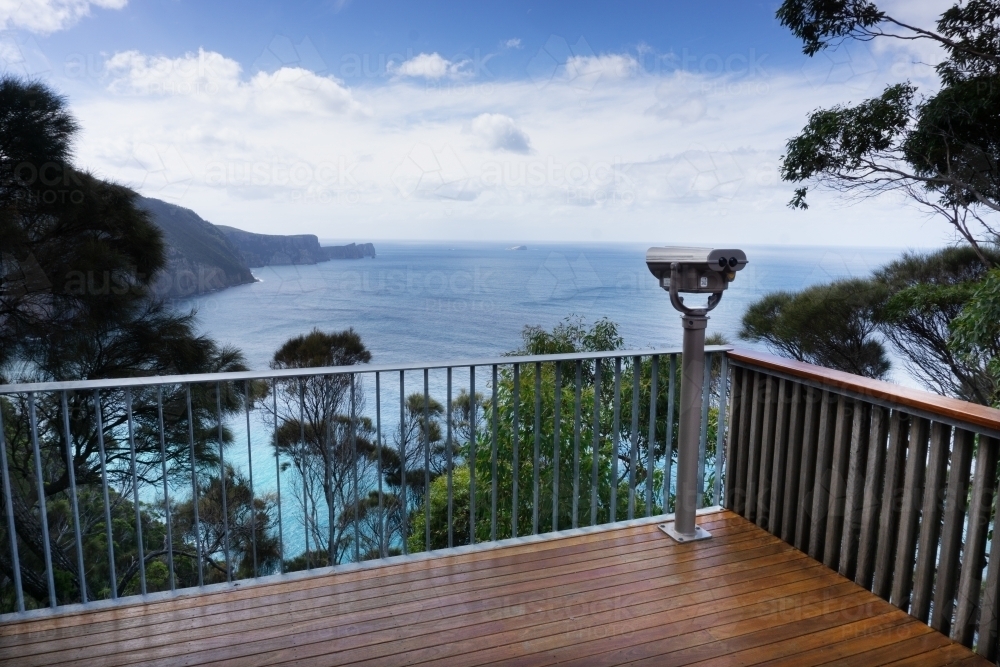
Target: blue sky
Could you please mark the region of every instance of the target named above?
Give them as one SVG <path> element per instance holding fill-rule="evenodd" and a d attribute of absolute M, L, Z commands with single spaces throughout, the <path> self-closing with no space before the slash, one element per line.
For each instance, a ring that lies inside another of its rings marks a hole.
<path fill-rule="evenodd" d="M 944 226 L 895 198 L 848 202 L 822 195 L 807 214 L 787 210 L 791 186 L 777 179 L 783 143 L 801 127 L 809 110 L 877 94 L 886 83 L 906 78 L 931 87 L 934 53 L 905 44 L 854 44 L 809 60 L 773 16 L 779 2 L 707 0 L 703 2 L 344 2 L 193 2 L 173 0 L 27 0 L 0 4 L 0 62 L 8 72 L 40 77 L 67 95 L 84 129 L 76 150 L 79 163 L 152 196 L 187 206 L 211 221 L 261 232 L 309 232 L 330 239 L 593 240 L 707 242 L 707 228 L 737 242 L 858 245 L 937 245 L 950 239 Z M 884 5 L 906 18 L 926 23 L 948 4 L 936 0 L 892 0 Z"/>

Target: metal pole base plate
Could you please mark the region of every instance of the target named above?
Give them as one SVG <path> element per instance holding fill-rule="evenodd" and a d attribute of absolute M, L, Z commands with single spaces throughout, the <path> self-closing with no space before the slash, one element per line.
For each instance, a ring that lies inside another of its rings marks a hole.
<path fill-rule="evenodd" d="M 683 543 L 707 539 L 711 537 L 710 533 L 699 526 L 695 526 L 695 531 L 694 535 L 684 535 L 674 530 L 675 524 L 671 522 L 672 523 L 658 524 L 659 529 L 676 541 Z"/>

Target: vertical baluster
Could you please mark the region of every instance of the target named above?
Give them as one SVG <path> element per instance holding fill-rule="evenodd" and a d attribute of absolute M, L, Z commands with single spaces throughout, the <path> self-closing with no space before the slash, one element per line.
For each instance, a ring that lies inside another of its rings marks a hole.
<path fill-rule="evenodd" d="M 602 373 L 601 366 L 601 359 L 594 359 L 594 395 L 592 435 L 592 468 L 591 491 L 591 525 L 597 525 L 597 513 L 599 499 L 598 476 L 600 453 L 600 415 L 601 377 Z"/>
<path fill-rule="evenodd" d="M 728 356 L 724 353 L 720 353 L 721 361 L 719 379 L 719 404 L 717 416 L 717 424 L 716 445 L 714 463 L 713 505 L 721 506 L 722 477 L 724 473 L 724 462 L 726 424 L 725 419 L 727 407 L 728 389 Z M 656 366 L 654 361 L 654 379 L 653 386 L 655 387 Z"/>
<path fill-rule="evenodd" d="M 223 524 L 224 529 L 223 538 L 224 552 L 226 567 L 227 582 L 231 583 L 232 579 L 230 529 L 229 522 L 226 477 L 226 469 L 224 457 L 223 426 L 221 395 L 221 382 L 217 382 L 216 387 L 218 430 L 218 445 L 221 477 L 220 478 L 222 504 Z"/>
<path fill-rule="evenodd" d="M 559 456 L 560 454 L 561 404 L 561 363 L 555 362 L 554 393 L 553 447 L 552 470 L 552 512 L 551 531 L 558 531 L 559 476 L 560 468 Z"/>
<path fill-rule="evenodd" d="M 746 501 L 743 516 L 749 520 L 754 521 L 757 513 L 758 488 L 760 476 L 760 468 L 763 413 L 765 412 L 766 384 L 770 377 L 761 372 L 755 372 L 752 385 L 748 439 L 746 443 L 747 456 L 746 469 Z"/>
<path fill-rule="evenodd" d="M 779 380 L 772 376 L 767 376 L 764 389 L 764 402 L 761 407 L 762 415 L 761 438 L 756 507 L 756 523 L 759 527 L 766 528 L 770 525 L 770 487 L 774 457 L 774 445 L 776 433 L 775 425 L 776 417 L 776 397 Z"/>
<path fill-rule="evenodd" d="M 994 517 L 993 524 L 993 536 L 991 540 L 989 561 L 986 578 L 983 588 L 983 596 L 979 614 L 978 635 L 976 646 L 977 653 L 992 662 L 996 664 L 998 649 L 998 617 L 1000 617 L 1000 589 L 1000 547 L 997 532 L 996 512 L 998 508 L 998 501 L 994 498 L 991 509 Z M 1000 443 L 995 439 L 987 439 L 981 435 L 981 447 L 993 446 L 995 450 Z M 986 474 L 995 473 L 995 466 L 986 470 Z M 985 444 L 984 440 L 991 440 L 993 444 Z"/>
<path fill-rule="evenodd" d="M 2 413 L 2 405 L 0 405 L 0 473 L 3 486 L 8 534 L 10 544 L 11 560 L 15 590 L 17 612 L 25 612 L 18 548 L 13 509 L 10 478 L 7 460 L 7 449 L 5 428 Z M 103 453 L 102 455 L 102 477 L 103 475 Z M 113 549 L 112 544 L 109 539 L 109 547 Z M 107 523 L 110 530 L 110 523 L 108 519 Z M 113 554 L 109 558 L 113 561 Z"/>
<path fill-rule="evenodd" d="M 737 430 L 732 436 L 736 443 L 736 454 L 734 472 L 733 492 L 731 507 L 732 511 L 743 516 L 747 516 L 746 512 L 748 493 L 748 477 L 750 466 L 750 440 L 754 398 L 754 388 L 756 373 L 748 369 L 743 369 L 742 374 L 739 413 L 740 417 Z"/>
<path fill-rule="evenodd" d="M 856 400 L 850 448 L 845 494 L 844 517 L 840 559 L 839 573 L 849 579 L 853 579 L 856 571 L 862 511 L 864 500 L 865 471 L 869 454 L 869 440 L 872 426 L 871 405 L 861 400 Z"/>
<path fill-rule="evenodd" d="M 192 503 L 196 546 L 198 561 L 198 587 L 204 586 L 204 556 L 200 529 L 199 506 L 198 481 L 194 439 L 194 421 L 190 385 L 185 385 L 187 415 L 188 427 L 189 453 L 191 464 L 192 494 Z"/>
<path fill-rule="evenodd" d="M 161 472 L 163 479 L 163 485 L 168 561 L 168 575 L 170 590 L 174 591 L 175 587 L 171 514 L 167 468 L 167 461 L 165 441 L 165 427 L 162 394 L 162 385 L 157 385 L 157 400 L 159 435 L 161 462 Z"/>
<path fill-rule="evenodd" d="M 785 486 L 783 494 L 781 531 L 780 538 L 787 543 L 791 544 L 795 538 L 800 491 L 799 487 L 801 460 L 803 448 L 803 437 L 805 410 L 804 400 L 806 391 L 803 385 L 798 382 L 792 382 L 789 411 L 786 466 L 785 471 Z"/>
<path fill-rule="evenodd" d="M 534 387 L 534 423 L 533 477 L 532 529 L 533 534 L 539 534 L 540 489 L 540 469 L 541 415 L 542 368 L 541 363 L 535 362 Z"/>
<path fill-rule="evenodd" d="M 819 403 L 823 394 L 818 390 L 807 386 L 805 411 L 803 419 L 802 452 L 800 459 L 800 464 L 798 490 L 798 501 L 796 506 L 795 547 L 802 551 L 808 551 L 809 541 L 811 507 L 809 500 L 814 490 L 813 488 L 817 448 L 817 437 L 820 421 L 819 417 L 820 409 Z"/>
<path fill-rule="evenodd" d="M 453 547 L 453 464 L 452 440 L 453 420 L 452 413 L 453 403 L 452 399 L 453 385 L 452 387 L 453 377 L 452 367 L 447 367 L 446 372 L 447 383 L 446 396 L 446 463 L 447 485 L 447 513 L 448 535 L 448 548 Z"/>
<path fill-rule="evenodd" d="M 117 581 L 114 550 L 113 527 L 111 519 L 111 507 L 108 488 L 107 465 L 103 429 L 103 416 L 99 390 L 94 390 L 95 423 L 100 461 L 103 504 L 108 555 L 110 594 L 113 600 L 117 599 Z"/>
<path fill-rule="evenodd" d="M 356 427 L 357 423 L 356 402 L 356 376 L 352 372 L 349 376 L 350 386 L 350 438 L 352 458 L 352 480 L 353 502 L 354 544 L 354 562 L 360 562 L 360 522 L 359 507 L 360 502 L 359 495 L 358 464 Z"/>
<path fill-rule="evenodd" d="M 333 438 L 333 420 L 327 414 L 327 410 L 332 411 L 332 407 L 326 408 L 332 404 L 331 395 L 331 376 L 323 376 L 320 382 L 324 393 L 323 405 L 318 412 L 324 422 L 323 444 L 324 480 L 324 493 L 327 506 L 328 534 L 328 545 L 327 554 L 328 566 L 333 566 L 336 560 L 335 519 L 334 499 L 332 485 L 332 464 L 333 454 L 331 448 L 331 442 Z M 318 424 L 313 428 L 318 428 Z"/>
<path fill-rule="evenodd" d="M 640 391 L 641 370 L 642 368 L 641 357 L 637 356 L 633 358 L 632 418 L 631 423 L 629 463 L 629 481 L 628 520 L 634 520 L 636 499 L 636 488 L 637 480 L 636 469 L 638 465 L 638 442 L 639 420 L 638 408 Z"/>
<path fill-rule="evenodd" d="M 808 554 L 816 560 L 823 560 L 830 492 L 831 472 L 832 467 L 837 410 L 834 403 L 837 398 L 830 392 L 824 390 L 820 411 L 820 423 L 812 498 L 812 511 Z"/>
<path fill-rule="evenodd" d="M 645 492 L 646 518 L 653 515 L 653 478 L 656 435 L 656 414 L 658 391 L 658 378 L 659 356 L 654 354 L 651 359 L 650 404 L 649 410 L 650 415 L 647 439 L 647 451 L 646 472 L 644 488 Z"/>
<path fill-rule="evenodd" d="M 980 595 L 987 537 L 993 504 L 999 443 L 997 439 L 980 435 L 975 464 L 975 475 L 973 480 L 967 532 L 958 589 L 958 602 L 954 626 L 951 633 L 951 639 L 971 647 L 976 629 L 977 612 L 980 606 Z"/>
<path fill-rule="evenodd" d="M 930 452 L 920 520 L 920 531 L 916 570 L 914 576 L 914 587 L 910 614 L 924 622 L 928 621 L 939 541 L 941 521 L 941 512 L 952 427 L 936 422 L 931 426 L 930 445 Z"/>
<path fill-rule="evenodd" d="M 906 464 L 896 553 L 890 602 L 905 611 L 909 610 L 914 570 L 914 561 L 919 529 L 921 497 L 924 491 L 924 480 L 927 462 L 929 423 L 927 419 L 915 417 L 911 425 Z"/>
<path fill-rule="evenodd" d="M 711 371 L 714 357 L 714 353 L 706 353 L 704 361 L 701 409 L 701 415 L 699 439 L 697 485 L 696 508 L 704 507 L 707 448 L 709 403 L 711 382 Z"/>
<path fill-rule="evenodd" d="M 406 404 L 405 391 L 405 371 L 400 369 L 399 373 L 400 437 L 399 447 L 400 469 L 400 523 L 403 555 L 408 555 L 408 517 L 407 492 L 406 451 L 406 443 L 407 433 L 405 429 L 405 408 Z"/>
<path fill-rule="evenodd" d="M 277 510 L 279 534 L 279 573 L 284 574 L 283 525 L 281 499 L 281 488 L 280 481 L 281 477 L 280 454 L 278 444 L 278 421 L 277 398 L 278 387 L 276 377 L 272 381 L 272 395 L 273 429 L 274 443 L 277 498 Z"/>
<path fill-rule="evenodd" d="M 572 528 L 578 528 L 578 513 L 580 486 L 580 449 L 581 427 L 581 402 L 582 380 L 582 360 L 577 359 L 575 366 L 574 421 L 574 430 L 573 434 L 574 446 L 573 471 L 574 469 L 573 484 L 572 513 Z"/>
<path fill-rule="evenodd" d="M 673 426 L 675 391 L 675 384 L 677 361 L 677 354 L 670 354 L 667 413 L 665 431 L 665 448 L 663 488 L 663 514 L 669 513 L 669 500 L 672 471 L 673 443 Z"/>
<path fill-rule="evenodd" d="M 378 513 L 378 529 L 379 557 L 386 558 L 385 525 L 383 490 L 383 471 L 381 421 L 380 375 L 380 373 L 376 371 L 375 376 L 376 398 L 376 446 Z"/>
<path fill-rule="evenodd" d="M 473 545 L 476 543 L 476 533 L 475 529 L 476 523 L 476 447 L 477 408 L 476 387 L 476 366 L 470 366 L 469 413 L 469 458 L 468 465 L 470 473 L 470 489 L 469 493 L 470 511 L 470 530 L 469 543 Z"/>
<path fill-rule="evenodd" d="M 955 429 L 954 440 L 946 493 L 937 582 L 934 590 L 933 611 L 930 624 L 934 629 L 946 635 L 950 633 L 955 605 L 955 595 L 959 569 L 962 542 L 967 505 L 971 466 L 976 437 L 972 432 L 962 429 Z"/>
<path fill-rule="evenodd" d="M 833 441 L 833 449 L 829 488 L 829 496 L 824 541 L 823 563 L 834 571 L 838 569 L 841 556 L 841 547 L 844 528 L 844 512 L 846 503 L 847 483 L 852 425 L 855 414 L 854 402 L 841 395 L 838 399 Z"/>
<path fill-rule="evenodd" d="M 247 437 L 248 471 L 248 480 L 250 495 L 251 544 L 252 548 L 253 564 L 253 576 L 255 579 L 258 575 L 257 534 L 257 519 L 254 500 L 255 500 L 255 492 L 253 478 L 252 451 L 250 416 L 251 399 L 250 392 L 250 380 L 245 380 L 245 410 Z"/>
<path fill-rule="evenodd" d="M 520 468 L 519 463 L 519 444 L 520 378 L 520 366 L 516 362 L 513 366 L 513 400 L 512 431 L 512 515 L 511 520 L 512 526 L 511 537 L 517 537 L 518 533 L 519 473 Z"/>
<path fill-rule="evenodd" d="M 146 583 L 144 549 L 141 519 L 141 509 L 139 499 L 136 453 L 134 434 L 133 407 L 131 388 L 126 388 L 126 400 L 128 439 L 130 450 L 130 468 L 133 490 L 133 499 L 135 514 L 141 594 L 146 595 Z"/>
<path fill-rule="evenodd" d="M 429 369 L 423 368 L 424 403 L 423 407 L 424 421 L 423 429 L 424 437 L 424 465 L 425 491 L 424 495 L 425 517 L 425 551 L 431 551 L 431 521 L 430 506 L 431 502 L 430 491 L 430 438 L 431 434 L 429 410 Z"/>
<path fill-rule="evenodd" d="M 491 541 L 497 541 L 498 468 L 498 428 L 499 422 L 498 407 L 498 368 L 495 363 L 492 367 L 492 415 L 491 450 Z"/>
<path fill-rule="evenodd" d="M 610 522 L 614 523 L 617 518 L 617 489 L 619 482 L 620 423 L 621 368 L 621 357 L 615 357 L 612 438 L 612 471 L 610 495 Z"/>
<path fill-rule="evenodd" d="M 309 541 L 310 521 L 308 507 L 308 503 L 307 482 L 304 471 L 302 477 L 303 487 L 304 539 L 306 562 L 307 570 L 311 569 L 311 556 L 309 546 Z M 304 394 L 305 390 L 304 380 L 299 379 L 299 396 L 300 400 L 299 409 L 299 423 L 300 431 L 299 446 L 304 453 L 306 445 L 305 436 Z"/>
<path fill-rule="evenodd" d="M 775 535 L 780 534 L 782 523 L 783 495 L 785 483 L 785 469 L 788 450 L 789 392 L 789 382 L 784 380 L 777 380 L 778 387 L 777 394 L 777 406 L 774 424 L 774 435 L 775 439 L 772 470 L 770 484 L 770 494 L 768 512 L 768 530 Z"/>
<path fill-rule="evenodd" d="M 39 518 L 42 525 L 42 534 L 43 550 L 50 607 L 55 608 L 57 604 L 55 589 L 47 511 L 42 465 L 39 444 L 35 394 L 31 392 L 28 396 L 29 406 L 29 421 L 36 475 L 36 481 L 39 500 Z"/>
<path fill-rule="evenodd" d="M 879 522 L 874 579 L 873 584 L 873 593 L 887 600 L 890 595 L 899 518 L 899 508 L 902 491 L 906 453 L 906 446 L 909 427 L 909 417 L 898 410 L 893 410 L 890 420 L 889 443 L 885 467 L 885 477 Z"/>
<path fill-rule="evenodd" d="M 69 409 L 67 392 L 63 391 L 61 395 L 61 403 L 63 419 L 63 433 L 65 445 L 65 457 L 69 482 L 70 498 L 72 512 L 77 558 L 77 570 L 79 581 L 81 602 L 86 603 L 88 598 L 86 584 L 86 571 L 84 566 L 83 547 L 80 524 L 78 499 L 75 476 L 75 458 L 70 426 Z"/>
<path fill-rule="evenodd" d="M 731 379 L 732 393 L 729 420 L 728 438 L 726 443 L 724 501 L 724 506 L 733 511 L 738 479 L 738 461 L 740 424 L 743 418 L 743 414 L 741 405 L 743 401 L 743 378 L 746 372 L 742 367 L 734 366 L 731 372 Z M 666 428 L 670 428 L 669 421 Z M 666 513 L 666 505 L 663 509 Z"/>
<path fill-rule="evenodd" d="M 887 457 L 887 441 L 891 422 L 888 409 L 878 406 L 872 406 L 871 425 L 863 495 L 857 565 L 854 579 L 856 583 L 866 589 L 872 589 L 877 548 L 884 474 Z"/>

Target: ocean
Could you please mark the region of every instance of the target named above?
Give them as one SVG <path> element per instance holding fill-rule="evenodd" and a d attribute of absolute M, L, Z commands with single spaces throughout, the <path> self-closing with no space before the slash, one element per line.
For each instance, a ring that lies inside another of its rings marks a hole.
<path fill-rule="evenodd" d="M 519 348 L 524 325 L 554 326 L 567 317 L 578 317 L 589 324 L 605 316 L 617 323 L 628 349 L 681 347 L 680 318 L 644 264 L 646 245 L 534 244 L 521 251 L 499 243 L 395 243 L 376 243 L 376 259 L 330 261 L 316 265 L 255 268 L 256 282 L 177 303 L 179 307 L 197 309 L 200 332 L 242 349 L 251 368 L 265 370 L 276 349 L 289 338 L 317 328 L 330 332 L 353 327 L 371 352 L 373 363 L 387 364 L 492 358 Z M 903 249 L 873 248 L 758 247 L 745 248 L 750 261 L 712 312 L 708 332 L 723 334 L 730 342 L 748 346 L 737 338 L 741 315 L 750 303 L 772 290 L 795 290 L 845 277 L 863 277 L 900 254 Z M 244 416 L 228 420 L 236 439 L 226 454 L 227 462 L 248 473 L 251 456 L 256 493 L 275 492 L 277 472 L 271 440 L 272 423 L 261 410 L 251 414 L 249 430 Z M 285 553 L 293 556 L 304 549 L 301 510 L 287 495 L 282 504 Z M 389 443 L 398 418 L 398 376 L 382 377 L 382 436 Z M 359 387 L 368 417 L 375 413 L 374 381 L 364 376 Z M 444 402 L 446 382 L 444 370 L 430 371 L 430 395 Z M 406 373 L 406 393 L 422 389 L 422 373 Z M 477 370 L 477 390 L 488 393 L 488 368 Z M 463 369 L 455 376 L 455 394 L 468 384 L 468 371 Z M 282 474 L 282 488 L 288 490 L 290 471 Z"/>
<path fill-rule="evenodd" d="M 287 339 L 316 327 L 328 331 L 355 328 L 371 352 L 373 363 L 430 362 L 495 356 L 518 348 L 525 324 L 550 328 L 566 317 L 577 316 L 589 323 L 606 316 L 618 324 L 628 348 L 672 347 L 681 345 L 679 316 L 644 264 L 646 245 L 543 244 L 515 251 L 500 243 L 394 243 L 376 243 L 376 259 L 330 261 L 316 265 L 264 267 L 253 270 L 258 282 L 179 302 L 180 307 L 197 309 L 200 331 L 243 350 L 252 369 L 265 369 L 275 350 Z M 749 261 L 711 315 L 708 333 L 721 333 L 731 342 L 748 345 L 737 338 L 741 314 L 750 303 L 772 290 L 795 290 L 844 277 L 869 275 L 873 269 L 900 255 L 902 249 L 762 246 L 745 248 Z"/>

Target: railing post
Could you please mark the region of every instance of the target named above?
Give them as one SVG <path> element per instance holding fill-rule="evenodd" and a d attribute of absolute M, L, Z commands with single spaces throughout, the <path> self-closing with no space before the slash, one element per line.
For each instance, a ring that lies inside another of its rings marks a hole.
<path fill-rule="evenodd" d="M 677 541 L 684 542 L 709 538 L 710 534 L 695 524 L 698 490 L 698 470 L 700 423 L 705 356 L 704 345 L 708 317 L 703 315 L 683 315 L 682 320 L 684 332 L 683 337 L 681 406 L 678 442 L 677 487 L 674 524 L 667 524 L 666 532 Z"/>

